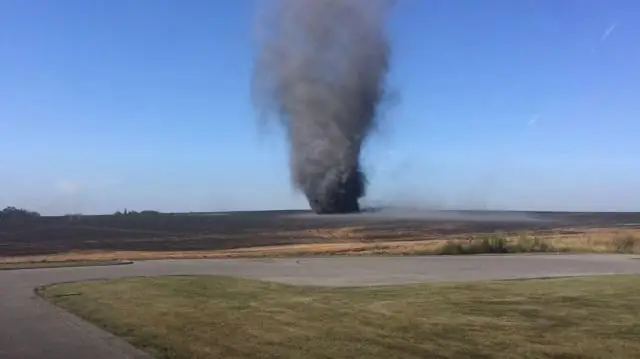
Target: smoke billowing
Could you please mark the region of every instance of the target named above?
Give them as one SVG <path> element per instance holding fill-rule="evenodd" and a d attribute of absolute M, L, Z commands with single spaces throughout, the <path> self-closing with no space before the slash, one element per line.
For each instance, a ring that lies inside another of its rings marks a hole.
<path fill-rule="evenodd" d="M 290 148 L 290 168 L 293 184 L 305 194 L 313 211 L 317 213 L 346 213 L 359 211 L 358 199 L 365 195 L 366 179 L 360 164 L 360 156 L 364 141 L 375 126 L 381 104 L 386 97 L 385 76 L 388 71 L 390 50 L 384 27 L 391 4 L 389 0 L 269 0 L 260 15 L 258 48 L 256 54 L 253 84 L 254 103 L 263 114 L 273 114 L 286 129 Z"/>

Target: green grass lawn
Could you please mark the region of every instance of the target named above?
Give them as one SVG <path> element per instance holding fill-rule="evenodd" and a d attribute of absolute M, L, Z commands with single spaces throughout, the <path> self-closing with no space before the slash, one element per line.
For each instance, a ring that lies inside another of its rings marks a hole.
<path fill-rule="evenodd" d="M 73 267 L 96 266 L 116 265 L 121 264 L 126 264 L 127 262 L 108 260 L 99 261 L 52 261 L 26 262 L 4 263 L 0 263 L 0 270 L 34 269 L 41 268 L 50 268 Z"/>
<path fill-rule="evenodd" d="M 137 278 L 60 284 L 40 289 L 42 296 L 120 336 L 160 358 L 200 359 L 205 358 L 403 358 L 635 358 L 640 357 L 640 276 L 610 276 L 460 284 L 428 284 L 345 289 L 291 286 L 251 280 L 222 277 L 184 277 Z"/>

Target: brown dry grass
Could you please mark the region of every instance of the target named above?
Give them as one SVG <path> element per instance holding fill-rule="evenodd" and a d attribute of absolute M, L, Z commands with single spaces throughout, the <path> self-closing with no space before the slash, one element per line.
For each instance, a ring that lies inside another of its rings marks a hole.
<path fill-rule="evenodd" d="M 259 237 L 261 236 L 269 238 L 279 237 L 299 240 L 303 239 L 309 242 L 319 242 L 323 243 L 329 241 L 333 243 L 375 242 L 385 241 L 417 241 L 437 238 L 436 234 L 428 234 L 424 231 L 408 229 L 388 228 L 381 228 L 378 226 L 349 226 L 340 228 L 315 228 L 311 229 L 260 233 L 255 235 Z M 446 227 L 434 225 L 431 230 L 445 229 Z"/>
<path fill-rule="evenodd" d="M 38 261 L 6 263 L 0 263 L 0 271 L 5 270 L 37 269 L 52 268 L 77 267 L 100 266 L 105 266 L 127 264 L 132 263 L 130 262 L 111 260 L 94 260 L 84 261 L 72 260 L 70 261 Z"/>
<path fill-rule="evenodd" d="M 640 253 L 640 229 L 630 228 L 601 228 L 593 229 L 567 228 L 544 232 L 524 231 L 519 233 L 493 234 L 471 234 L 464 236 L 444 236 L 436 239 L 420 237 L 413 233 L 407 236 L 403 234 L 398 235 L 391 241 L 379 241 L 370 233 L 363 235 L 365 227 L 348 227 L 337 229 L 321 229 L 303 232 L 314 239 L 311 243 L 255 247 L 238 249 L 197 251 L 80 251 L 37 256 L 19 257 L 0 257 L 0 263 L 73 261 L 82 260 L 115 260 L 119 259 L 132 260 L 207 258 L 279 257 L 288 256 L 345 255 L 415 255 L 438 254 L 458 254 L 488 252 L 562 252 L 611 253 Z M 287 235 L 303 235 L 300 233 L 289 233 Z M 389 233 L 381 233 L 385 238 Z"/>

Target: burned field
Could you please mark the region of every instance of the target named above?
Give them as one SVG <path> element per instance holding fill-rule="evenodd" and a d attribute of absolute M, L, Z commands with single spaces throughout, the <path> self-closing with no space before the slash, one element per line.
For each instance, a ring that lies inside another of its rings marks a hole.
<path fill-rule="evenodd" d="M 640 227 L 640 213 L 582 213 L 534 212 L 442 211 L 395 215 L 391 213 L 379 212 L 342 216 L 318 216 L 306 211 L 267 211 L 261 212 L 194 213 L 186 214 L 151 214 L 50 217 L 33 218 L 20 222 L 0 222 L 0 257 L 21 257 L 87 251 L 210 251 L 297 244 L 348 243 L 370 243 L 404 241 L 421 241 L 481 234 L 501 233 L 516 234 L 524 231 L 541 234 L 572 234 L 588 228 L 629 228 Z"/>

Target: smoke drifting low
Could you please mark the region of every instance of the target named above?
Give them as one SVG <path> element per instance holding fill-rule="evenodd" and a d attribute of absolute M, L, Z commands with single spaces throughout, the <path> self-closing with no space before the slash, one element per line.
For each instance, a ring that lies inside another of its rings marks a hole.
<path fill-rule="evenodd" d="M 293 185 L 305 194 L 312 210 L 318 213 L 346 213 L 359 212 L 359 199 L 365 195 L 366 179 L 360 164 L 360 156 L 364 141 L 375 126 L 381 104 L 386 97 L 385 78 L 389 68 L 390 49 L 385 33 L 384 25 L 392 3 L 387 0 L 269 0 L 260 13 L 259 36 L 252 87 L 255 105 L 262 114 L 273 115 L 285 127 L 290 147 L 290 168 Z"/>

